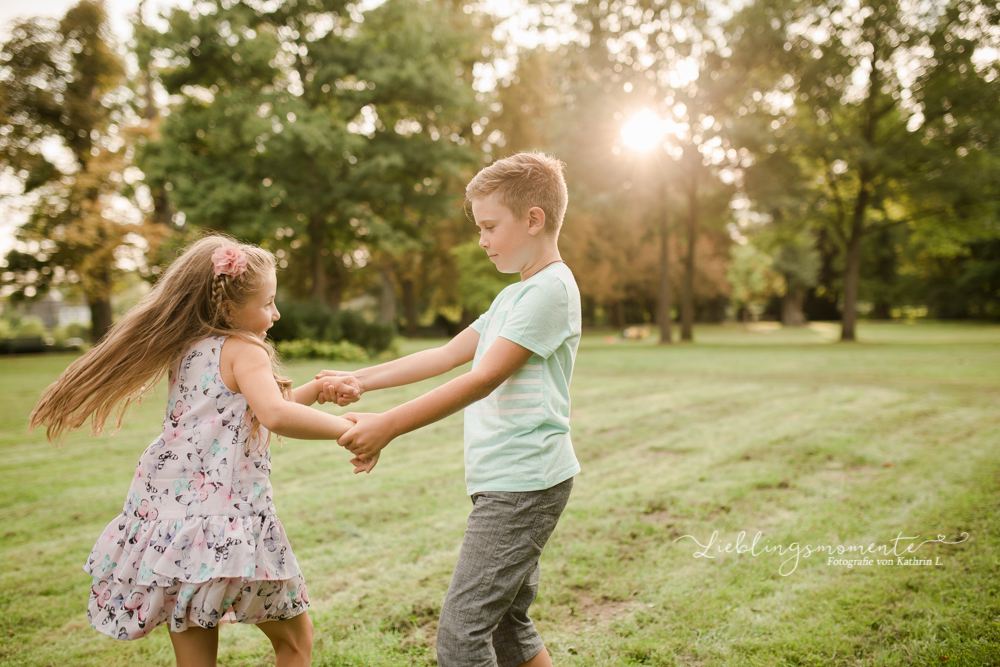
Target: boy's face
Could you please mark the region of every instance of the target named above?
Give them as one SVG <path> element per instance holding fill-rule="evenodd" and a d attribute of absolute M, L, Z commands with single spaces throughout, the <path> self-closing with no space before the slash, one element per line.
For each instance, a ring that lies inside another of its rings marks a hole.
<path fill-rule="evenodd" d="M 510 209 L 491 198 L 472 199 L 473 216 L 480 231 L 479 244 L 488 254 L 501 273 L 518 273 L 531 261 L 534 243 L 541 228 L 537 223 L 533 224 L 531 211 L 542 211 L 532 208 L 524 219 L 517 219 Z M 542 225 L 544 225 L 544 214 L 542 214 Z"/>

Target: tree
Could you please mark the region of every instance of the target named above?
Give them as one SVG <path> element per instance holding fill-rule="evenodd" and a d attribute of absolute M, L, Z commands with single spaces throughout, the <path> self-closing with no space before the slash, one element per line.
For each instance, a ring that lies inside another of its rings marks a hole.
<path fill-rule="evenodd" d="M 731 250 L 731 259 L 726 274 L 727 279 L 732 286 L 732 303 L 745 322 L 751 318 L 755 321 L 764 309 L 764 304 L 769 297 L 783 293 L 787 287 L 781 274 L 774 269 L 774 261 L 769 255 L 750 243 L 734 245 Z"/>
<path fill-rule="evenodd" d="M 20 179 L 31 209 L 28 222 L 17 231 L 18 246 L 6 256 L 3 277 L 6 293 L 18 299 L 40 295 L 55 285 L 78 285 L 90 306 L 93 341 L 99 340 L 111 325 L 111 293 L 122 255 L 140 255 L 146 244 L 142 222 L 120 204 L 128 188 L 126 170 L 131 158 L 132 132 L 127 126 L 123 106 L 124 69 L 112 46 L 103 7 L 98 1 L 82 0 L 58 22 L 38 17 L 16 24 L 0 54 L 0 164 Z"/>
<path fill-rule="evenodd" d="M 776 250 L 774 257 L 774 269 L 784 277 L 785 289 L 782 295 L 782 323 L 786 326 L 802 326 L 807 323 L 803 311 L 803 306 L 806 290 L 815 286 L 817 282 L 820 258 L 815 248 L 813 239 L 808 232 L 793 237 Z"/>
<path fill-rule="evenodd" d="M 681 292 L 681 341 L 693 341 L 697 247 L 704 228 L 721 227 L 728 217 L 732 186 L 738 175 L 730 169 L 735 156 L 722 129 L 727 109 L 723 104 L 733 80 L 723 75 L 727 65 L 720 26 L 705 2 L 591 2 L 575 4 L 580 31 L 586 35 L 586 56 L 580 73 L 586 83 L 578 94 L 580 110 L 595 99 L 586 92 L 606 95 L 614 91 L 619 107 L 614 116 L 620 123 L 643 112 L 661 120 L 660 125 L 641 128 L 653 145 L 652 159 L 659 165 L 651 170 L 655 190 L 668 189 L 672 203 L 664 207 L 661 196 L 654 195 L 653 214 L 660 243 L 659 315 L 661 326 L 670 316 L 669 219 L 675 220 L 684 232 L 683 282 Z M 613 150 L 620 160 L 635 160 L 618 144 Z"/>
<path fill-rule="evenodd" d="M 148 147 L 141 160 L 151 186 L 168 189 L 172 204 L 195 226 L 222 229 L 282 249 L 290 285 L 336 308 L 346 272 L 374 257 L 391 257 L 400 234 L 419 239 L 422 221 L 430 222 L 449 198 L 452 185 L 471 162 L 473 128 L 482 116 L 471 84 L 474 60 L 482 55 L 477 26 L 456 5 L 430 6 L 411 0 L 391 0 L 361 15 L 351 4 L 334 0 L 252 7 L 219 1 L 201 4 L 198 15 L 175 9 L 169 17 L 170 29 L 158 38 L 162 59 L 158 75 L 167 91 L 183 100 L 162 124 L 162 139 Z"/>
<path fill-rule="evenodd" d="M 855 340 L 863 238 L 874 229 L 903 223 L 941 247 L 951 238 L 982 234 L 995 210 L 998 193 L 995 183 L 996 117 L 994 108 L 1000 92 L 994 64 L 985 66 L 972 60 L 980 40 L 988 39 L 990 25 L 996 23 L 996 6 L 958 0 L 943 6 L 935 3 L 915 5 L 893 2 L 862 2 L 859 9 L 846 12 L 830 2 L 815 0 L 807 2 L 756 2 L 745 7 L 732 22 L 733 61 L 749 85 L 742 115 L 773 132 L 757 154 L 785 153 L 796 164 L 803 184 L 810 184 L 811 223 L 839 242 L 844 256 L 841 340 Z"/>

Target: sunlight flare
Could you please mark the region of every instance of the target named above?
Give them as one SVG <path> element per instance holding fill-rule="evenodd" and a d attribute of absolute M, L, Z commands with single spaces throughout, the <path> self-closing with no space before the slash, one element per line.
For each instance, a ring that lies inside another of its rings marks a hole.
<path fill-rule="evenodd" d="M 625 144 L 629 149 L 639 152 L 648 152 L 660 146 L 666 134 L 666 122 L 648 108 L 644 108 L 627 121 L 621 129 L 621 135 Z"/>

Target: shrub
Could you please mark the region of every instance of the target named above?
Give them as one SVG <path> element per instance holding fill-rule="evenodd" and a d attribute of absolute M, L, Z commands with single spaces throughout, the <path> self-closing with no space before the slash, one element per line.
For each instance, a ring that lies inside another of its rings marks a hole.
<path fill-rule="evenodd" d="M 281 317 L 272 327 L 269 331 L 270 337 L 276 341 L 309 340 L 318 341 L 336 341 L 344 338 L 334 311 L 324 304 L 319 302 L 291 302 L 281 304 L 280 309 Z"/>
<path fill-rule="evenodd" d="M 379 322 L 368 322 L 360 312 L 351 310 L 338 310 L 336 314 L 339 326 L 342 332 L 343 339 L 352 342 L 376 353 L 387 350 L 392 343 L 395 336 L 394 328 L 391 324 Z"/>
<path fill-rule="evenodd" d="M 292 360 L 297 359 L 323 359 L 348 362 L 360 362 L 367 361 L 369 357 L 365 349 L 355 344 L 345 340 L 337 342 L 315 341 L 307 339 L 280 341 L 276 346 L 277 350 L 284 358 Z"/>
<path fill-rule="evenodd" d="M 47 334 L 46 328 L 43 322 L 39 317 L 33 316 L 23 317 L 15 331 L 16 337 L 22 338 L 45 337 Z"/>
<path fill-rule="evenodd" d="M 333 310 L 325 304 L 317 302 L 291 302 L 280 305 L 281 318 L 270 328 L 269 335 L 275 342 L 299 341 L 304 340 L 320 342 L 347 341 L 377 354 L 389 348 L 395 335 L 391 325 L 378 322 L 368 322 L 359 312 L 350 310 Z"/>

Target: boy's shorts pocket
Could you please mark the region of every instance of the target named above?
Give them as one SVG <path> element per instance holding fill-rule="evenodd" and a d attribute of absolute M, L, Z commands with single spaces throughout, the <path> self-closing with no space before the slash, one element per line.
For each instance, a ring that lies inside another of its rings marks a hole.
<path fill-rule="evenodd" d="M 539 549 L 544 548 L 567 504 L 573 484 L 573 477 L 540 493 L 538 497 L 533 499 L 536 503 L 530 536 L 532 540 Z"/>

